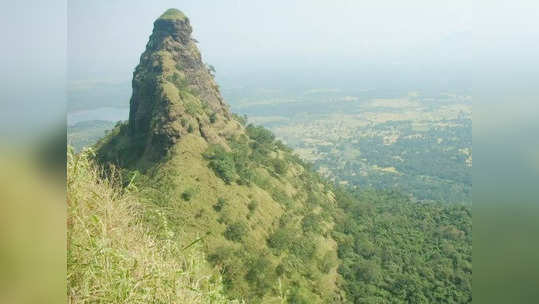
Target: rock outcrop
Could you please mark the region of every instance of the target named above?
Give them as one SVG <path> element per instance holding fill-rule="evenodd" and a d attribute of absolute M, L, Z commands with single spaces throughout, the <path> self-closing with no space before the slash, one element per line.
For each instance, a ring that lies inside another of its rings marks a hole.
<path fill-rule="evenodd" d="M 158 158 L 166 153 L 169 148 L 176 143 L 179 138 L 188 133 L 198 133 L 209 142 L 225 144 L 222 138 L 224 134 L 219 134 L 218 130 L 225 130 L 227 124 L 236 122 L 230 119 L 230 112 L 222 97 L 209 67 L 203 62 L 195 40 L 191 37 L 192 29 L 188 18 L 178 10 L 170 9 L 154 22 L 154 28 L 140 61 L 134 72 L 132 84 L 133 92 L 130 102 L 130 110 L 128 126 L 129 137 L 143 146 L 145 153 Z"/>

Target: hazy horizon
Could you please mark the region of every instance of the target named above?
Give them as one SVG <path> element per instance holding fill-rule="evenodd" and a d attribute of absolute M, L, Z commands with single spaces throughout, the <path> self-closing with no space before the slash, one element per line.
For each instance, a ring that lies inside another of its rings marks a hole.
<path fill-rule="evenodd" d="M 154 2 L 132 1 L 69 1 L 68 6 L 68 80 L 70 84 L 88 81 L 116 82 L 129 81 L 143 51 L 153 28 L 153 21 L 168 8 L 174 7 L 184 11 L 189 18 L 194 29 L 193 36 L 198 40 L 204 61 L 216 67 L 218 80 L 229 85 L 258 79 L 269 82 L 276 77 L 292 80 L 299 78 L 304 83 L 312 82 L 316 85 L 335 82 L 368 87 L 381 82 L 406 84 L 412 86 L 424 83 L 464 87 L 468 82 L 471 53 L 466 51 L 471 46 L 472 6 L 466 1 L 454 1 L 445 5 L 428 1 L 360 3 L 353 1 L 330 2 L 329 1 L 293 1 L 273 1 L 268 5 L 262 1 L 230 1 L 224 2 L 164 1 Z"/>

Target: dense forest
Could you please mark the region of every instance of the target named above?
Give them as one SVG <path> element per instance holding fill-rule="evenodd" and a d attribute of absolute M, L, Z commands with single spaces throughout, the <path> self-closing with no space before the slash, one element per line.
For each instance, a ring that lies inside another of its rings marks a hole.
<path fill-rule="evenodd" d="M 338 253 L 342 263 L 339 267 L 339 273 L 343 276 L 345 289 L 351 302 L 356 303 L 471 303 L 472 250 L 471 207 L 466 205 L 449 205 L 437 203 L 416 203 L 397 193 L 374 191 L 356 191 L 354 195 L 342 190 L 337 190 L 337 199 L 345 214 L 338 222 L 333 234 L 339 245 Z"/>
<path fill-rule="evenodd" d="M 433 128 L 423 132 L 421 137 L 407 136 L 402 136 L 391 145 L 385 144 L 382 138 L 376 136 L 363 138 L 356 145 L 349 145 L 341 149 L 356 149 L 361 152 L 361 158 L 366 159 L 371 164 L 375 164 L 382 168 L 391 167 L 395 169 L 396 174 L 380 171 L 369 172 L 368 177 L 353 174 L 362 171 L 363 163 L 355 161 L 346 161 L 347 167 L 335 174 L 339 181 L 347 181 L 351 184 L 365 188 L 386 189 L 390 187 L 411 194 L 417 200 L 441 201 L 451 203 L 471 202 L 471 190 L 472 186 L 471 171 L 471 164 L 466 161 L 471 154 L 472 140 L 470 119 L 442 122 L 452 126 Z M 413 125 L 409 122 L 389 122 L 375 126 L 378 131 L 397 129 L 404 135 L 414 134 Z M 328 159 L 319 162 L 317 166 L 335 166 L 339 164 L 340 159 L 328 157 Z"/>

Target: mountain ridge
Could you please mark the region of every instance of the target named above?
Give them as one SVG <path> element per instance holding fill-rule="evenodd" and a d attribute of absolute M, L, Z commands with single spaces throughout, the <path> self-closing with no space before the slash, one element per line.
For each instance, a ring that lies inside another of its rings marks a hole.
<path fill-rule="evenodd" d="M 212 143 L 218 143 L 226 146 L 223 130 L 240 127 L 230 117 L 229 107 L 225 104 L 208 66 L 203 63 L 201 55 L 192 37 L 192 28 L 188 18 L 178 10 L 168 10 L 154 22 L 154 28 L 139 63 L 134 71 L 132 85 L 133 91 L 130 103 L 130 111 L 128 125 L 128 133 L 132 141 L 136 141 L 141 147 L 141 152 L 153 160 L 157 160 L 164 156 L 172 145 L 181 137 L 189 133 L 197 133 Z"/>

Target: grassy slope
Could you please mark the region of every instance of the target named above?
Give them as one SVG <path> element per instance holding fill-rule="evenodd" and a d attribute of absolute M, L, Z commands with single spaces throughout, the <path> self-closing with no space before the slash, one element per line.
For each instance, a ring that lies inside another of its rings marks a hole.
<path fill-rule="evenodd" d="M 187 135 L 178 142 L 171 158 L 148 176 L 155 180 L 167 175 L 170 179 L 170 186 L 164 187 L 172 190 L 166 195 L 171 198 L 161 206 L 171 222 L 180 223 L 191 238 L 208 234 L 204 242 L 206 251 L 215 265 L 224 269 L 225 285 L 228 293 L 233 296 L 257 302 L 261 300 L 268 303 L 279 303 L 286 298 L 290 299 L 294 293 L 303 292 L 296 297 L 309 298 L 309 303 L 327 302 L 333 294 L 337 280 L 336 263 L 332 264 L 330 269 L 325 272 L 319 269 L 323 259 L 328 253 L 336 251 L 336 244 L 327 233 L 333 224 L 331 217 L 326 217 L 326 222 L 319 222 L 323 233 L 302 233 L 302 218 L 310 212 L 307 206 L 309 191 L 304 183 L 299 177 L 305 170 L 301 165 L 291 162 L 289 170 L 283 175 L 278 175 L 270 169 L 261 167 L 254 169 L 258 179 L 264 180 L 264 187 L 253 183 L 249 185 L 241 185 L 235 182 L 227 184 L 210 168 L 209 161 L 202 155 L 209 147 L 208 143 L 197 135 Z M 292 226 L 297 230 L 298 238 L 313 239 L 316 249 L 312 257 L 307 258 L 286 250 L 275 250 L 268 245 L 268 238 L 282 226 Z M 236 223 L 244 224 L 248 229 L 241 241 L 226 239 L 226 229 Z M 248 278 L 250 272 L 256 271 L 259 256 L 269 263 L 261 272 L 268 272 L 268 280 L 261 278 Z M 325 197 L 323 204 L 334 204 L 328 196 L 322 193 L 324 186 L 313 180 L 307 180 L 313 183 L 313 192 Z M 292 205 L 287 205 L 276 196 L 275 192 L 284 193 L 284 199 L 292 201 Z M 286 267 L 285 274 L 273 275 L 280 265 Z M 218 211 L 215 207 L 219 199 L 225 201 L 224 207 Z M 182 197 L 184 193 L 193 193 L 188 201 Z M 285 225 L 280 223 L 281 218 L 287 218 L 289 222 Z M 248 205 L 256 201 L 256 208 L 250 210 Z M 234 252 L 230 256 L 226 256 L 225 252 Z M 317 206 L 316 212 L 320 213 L 321 207 Z M 287 153 L 280 151 L 273 156 Z M 155 188 L 163 189 L 162 183 Z"/>
<path fill-rule="evenodd" d="M 195 133 L 184 136 L 174 147 L 166 161 L 156 164 L 143 174 L 133 169 L 123 169 L 124 186 L 138 188 L 137 192 L 148 204 L 143 208 L 159 215 L 174 240 L 179 235 L 188 240 L 202 240 L 197 243 L 213 265 L 222 270 L 224 290 L 228 297 L 243 299 L 252 303 L 338 303 L 334 298 L 336 285 L 343 286 L 349 300 L 376 303 L 390 299 L 404 303 L 414 297 L 418 302 L 465 303 L 471 296 L 471 216 L 466 206 L 451 208 L 430 204 L 415 204 L 400 196 L 386 196 L 374 193 L 356 198 L 349 197 L 327 186 L 303 163 L 291 155 L 290 151 L 271 140 L 254 141 L 248 126 L 245 133 L 250 137 L 246 144 L 239 144 L 233 139 L 229 139 L 230 153 L 235 159 L 243 147 L 247 149 L 249 157 L 236 163 L 236 173 L 229 183 L 210 165 L 215 158 L 208 157 L 208 151 L 213 147 Z M 249 185 L 241 181 L 238 165 L 245 162 L 254 174 Z M 232 240 L 226 233 L 239 222 L 246 227 L 241 238 Z M 275 159 L 285 160 L 288 165 L 284 171 L 272 166 Z M 257 155 L 261 144 L 270 150 L 266 156 Z M 340 272 L 346 281 L 342 281 L 336 271 L 338 263 Z M 336 243 L 337 239 L 340 261 L 336 257 Z M 111 132 L 115 136 L 121 140 L 121 133 Z"/>
<path fill-rule="evenodd" d="M 144 201 L 144 196 L 138 190 L 131 186 L 122 189 L 117 183 L 119 179 L 102 179 L 100 170 L 88 157 L 88 152 L 77 155 L 70 153 L 68 161 L 68 252 L 67 256 L 68 278 L 68 293 L 69 303 L 229 303 L 223 295 L 220 276 L 207 265 L 204 255 L 197 246 L 181 250 L 192 241 L 181 234 L 173 233 L 161 211 Z"/>
<path fill-rule="evenodd" d="M 255 303 L 279 303 L 285 300 L 294 303 L 324 303 L 334 301 L 338 279 L 336 251 L 337 246 L 330 233 L 333 224 L 332 211 L 336 207 L 331 190 L 322 183 L 315 174 L 273 139 L 266 140 L 263 147 L 253 148 L 253 144 L 263 142 L 248 139 L 243 128 L 239 135 L 228 139 L 228 145 L 233 155 L 245 153 L 245 159 L 234 165 L 248 164 L 248 171 L 253 173 L 250 182 L 240 182 L 241 177 L 235 173 L 233 181 L 227 183 L 211 167 L 209 159 L 204 155 L 212 146 L 197 134 L 187 134 L 178 141 L 165 161 L 151 165 L 142 159 L 136 160 L 130 168 L 124 166 L 123 173 L 127 180 L 136 175 L 134 183 L 145 192 L 148 200 L 164 215 L 174 232 L 181 230 L 191 239 L 203 238 L 204 250 L 212 264 L 223 270 L 225 290 L 229 296 Z M 101 155 L 109 155 L 119 147 L 112 143 L 123 145 L 125 141 L 119 127 L 100 143 Z M 226 232 L 238 226 L 244 227 L 240 239 L 235 239 Z M 277 158 L 286 163 L 285 169 L 276 170 L 272 164 Z M 313 214 L 320 215 L 313 218 L 309 227 L 303 222 Z M 216 206 L 220 199 L 225 203 L 218 211 Z M 286 235 L 276 241 L 274 235 Z M 144 175 L 135 169 L 144 168 Z M 243 138 L 243 143 L 238 143 L 238 138 Z"/>
<path fill-rule="evenodd" d="M 285 299 L 294 302 L 324 303 L 332 301 L 338 277 L 336 269 L 336 245 L 328 232 L 334 223 L 328 210 L 336 206 L 329 189 L 319 181 L 317 176 L 275 141 L 273 135 L 265 134 L 263 147 L 253 148 L 261 140 L 249 138 L 239 121 L 218 114 L 212 123 L 210 118 L 215 112 L 186 85 L 184 72 L 173 60 L 169 51 L 153 52 L 154 64 L 162 67 L 159 74 L 148 74 L 145 79 L 155 79 L 157 97 L 152 113 L 152 134 L 180 133 L 182 137 L 167 151 L 168 155 L 157 163 L 155 149 L 161 148 L 159 144 L 151 143 L 145 138 L 138 141 L 127 136 L 127 125 L 120 125 L 98 144 L 98 156 L 102 161 L 119 164 L 128 180 L 133 176 L 137 176 L 134 181 L 158 210 L 166 217 L 174 232 L 181 229 L 191 239 L 203 237 L 204 250 L 212 264 L 223 270 L 225 289 L 229 296 L 254 302 L 278 303 Z M 238 174 L 233 173 L 233 181 L 227 183 L 210 167 L 210 161 L 203 155 L 210 147 L 209 142 L 217 144 L 234 154 L 227 161 L 241 154 L 244 159 L 233 165 L 239 168 L 244 163 L 250 164 L 245 170 L 253 174 L 251 183 L 237 182 Z M 312 212 L 325 214 L 313 220 L 318 229 L 303 230 L 303 218 Z M 281 233 L 280 245 L 270 245 L 270 240 L 274 233 Z M 278 171 L 272 166 L 276 159 L 281 159 L 287 164 Z M 227 203 L 219 212 L 215 207 L 219 198 Z M 257 204 L 257 208 L 248 209 L 249 204 Z"/>

